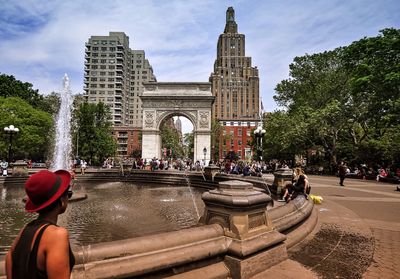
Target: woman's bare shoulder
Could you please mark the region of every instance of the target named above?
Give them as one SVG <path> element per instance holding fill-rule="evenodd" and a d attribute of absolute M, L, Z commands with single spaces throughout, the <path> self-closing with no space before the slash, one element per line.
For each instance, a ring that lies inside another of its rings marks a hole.
<path fill-rule="evenodd" d="M 68 232 L 66 228 L 53 225 L 50 225 L 45 231 L 43 237 L 50 240 L 52 239 L 55 240 L 68 240 Z"/>

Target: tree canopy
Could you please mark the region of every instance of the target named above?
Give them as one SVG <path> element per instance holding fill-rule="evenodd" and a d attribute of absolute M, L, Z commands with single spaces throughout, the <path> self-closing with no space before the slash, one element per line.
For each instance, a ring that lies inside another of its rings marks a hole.
<path fill-rule="evenodd" d="M 54 94 L 46 97 L 40 94 L 38 90 L 33 89 L 33 85 L 31 83 L 25 82 L 15 79 L 15 77 L 11 75 L 1 74 L 0 77 L 0 97 L 8 98 L 9 97 L 18 97 L 24 100 L 28 103 L 34 108 L 53 114 L 54 114 L 59 107 L 54 105 Z"/>
<path fill-rule="evenodd" d="M 91 104 L 86 102 L 81 104 L 74 112 L 75 127 L 74 138 L 77 139 L 74 143 L 75 144 L 74 148 L 76 153 L 78 153 L 79 157 L 88 161 L 95 165 L 103 162 L 107 157 L 115 155 L 116 147 L 116 143 L 112 135 L 110 108 L 103 103 Z"/>
<path fill-rule="evenodd" d="M 290 67 L 290 78 L 280 82 L 276 87 L 276 94 L 273 99 L 284 109 L 270 114 L 266 123 L 267 134 L 265 144 L 266 153 L 268 158 L 293 157 L 297 154 L 307 155 L 307 151 L 314 149 L 322 150 L 331 165 L 336 165 L 339 157 L 346 160 L 380 163 L 399 159 L 400 148 L 392 141 L 399 138 L 400 104 L 400 29 L 384 29 L 378 36 L 370 38 L 364 38 L 349 45 L 320 53 L 296 57 Z"/>
<path fill-rule="evenodd" d="M 175 159 L 183 159 L 186 157 L 185 148 L 183 147 L 182 140 L 178 132 L 175 128 L 174 125 L 173 120 L 171 117 L 170 119 L 165 121 L 161 126 L 160 131 L 162 143 L 162 148 L 165 148 L 172 151 L 172 155 L 168 154 L 168 157 L 171 157 Z"/>
<path fill-rule="evenodd" d="M 41 110 L 33 108 L 30 104 L 18 97 L 0 97 L 0 127 L 2 128 L 12 124 L 19 129 L 19 133 L 14 136 L 12 145 L 13 149 L 14 159 L 22 159 L 29 158 L 37 161 L 40 160 L 44 160 L 49 154 L 51 152 L 49 142 L 51 142 L 51 133 L 53 125 L 53 120 L 50 114 Z M 9 139 L 7 134 L 3 134 L 3 139 L 0 143 L 0 148 L 2 156 L 7 157 Z"/>

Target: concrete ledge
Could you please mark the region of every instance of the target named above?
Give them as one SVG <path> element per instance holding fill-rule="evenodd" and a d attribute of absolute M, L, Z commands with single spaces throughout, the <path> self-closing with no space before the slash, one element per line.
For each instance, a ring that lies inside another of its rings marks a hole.
<path fill-rule="evenodd" d="M 141 254 L 169 249 L 179 246 L 190 245 L 190 244 L 218 238 L 224 235 L 223 228 L 216 224 L 212 225 L 209 225 L 169 232 L 122 240 L 82 246 L 80 251 L 75 251 L 76 263 L 80 264 L 108 259 Z"/>
<path fill-rule="evenodd" d="M 287 238 L 285 242 L 288 250 L 305 239 L 307 236 L 311 234 L 316 227 L 316 226 L 318 222 L 318 213 L 317 208 L 314 207 L 309 217 L 302 222 L 299 226 L 286 234 Z"/>
<path fill-rule="evenodd" d="M 268 211 L 273 224 L 274 228 L 280 232 L 284 231 L 295 226 L 300 223 L 304 220 L 308 218 L 311 213 L 314 206 L 313 202 L 310 200 L 306 200 L 304 196 L 298 196 L 296 199 L 283 206 L 278 207 L 272 209 Z"/>
<path fill-rule="evenodd" d="M 229 270 L 223 262 L 213 264 L 206 267 L 193 270 L 183 273 L 171 276 L 166 277 L 164 278 L 175 279 L 197 279 L 201 278 L 218 279 L 225 279 L 229 277 L 230 276 L 230 272 Z"/>
<path fill-rule="evenodd" d="M 246 257 L 259 251 L 270 247 L 282 242 L 286 239 L 286 236 L 276 231 L 273 230 L 266 232 L 244 240 L 232 239 L 232 243 L 229 246 L 228 253 L 234 256 L 242 257 Z"/>
<path fill-rule="evenodd" d="M 282 261 L 287 259 L 287 253 L 286 248 L 284 244 L 279 244 L 267 250 L 253 255 L 244 259 L 238 258 L 228 255 L 225 258 L 225 263 L 231 271 L 231 278 L 236 279 L 247 279 L 265 270 Z"/>

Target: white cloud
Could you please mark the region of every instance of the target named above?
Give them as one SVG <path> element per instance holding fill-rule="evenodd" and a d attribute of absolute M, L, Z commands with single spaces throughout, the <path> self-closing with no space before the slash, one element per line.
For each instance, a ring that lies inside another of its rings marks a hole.
<path fill-rule="evenodd" d="M 276 84 L 288 76 L 288 66 L 295 56 L 331 49 L 348 44 L 365 36 L 376 36 L 379 30 L 388 27 L 399 27 L 400 4 L 393 0 L 375 1 L 371 0 L 301 1 L 178 1 L 126 1 L 27 1 L 14 1 L 0 0 L 0 72 L 14 75 L 19 79 L 30 82 L 44 94 L 61 88 L 61 81 L 65 72 L 70 75 L 73 92 L 82 92 L 83 81 L 84 45 L 91 35 L 106 35 L 111 31 L 123 31 L 130 37 L 130 47 L 134 49 L 144 49 L 159 81 L 208 81 L 215 59 L 218 36 L 223 32 L 225 21 L 225 12 L 228 6 L 234 6 L 239 32 L 246 34 L 246 54 L 252 57 L 253 65 L 258 66 L 260 73 L 260 90 L 266 110 L 271 111 L 277 107 L 272 98 Z"/>

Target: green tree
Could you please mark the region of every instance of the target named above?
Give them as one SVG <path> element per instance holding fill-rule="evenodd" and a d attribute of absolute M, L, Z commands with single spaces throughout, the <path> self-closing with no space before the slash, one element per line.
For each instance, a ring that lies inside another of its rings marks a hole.
<path fill-rule="evenodd" d="M 219 159 L 219 155 L 220 145 L 221 141 L 222 141 L 226 140 L 226 136 L 223 135 L 224 127 L 217 121 L 213 119 L 211 123 L 211 144 L 213 155 L 212 153 L 212 158 L 213 160 L 217 160 Z"/>
<path fill-rule="evenodd" d="M 193 131 L 192 133 L 188 133 L 184 134 L 184 141 L 186 149 L 186 154 L 188 158 L 194 158 L 194 151 L 193 153 L 194 147 L 194 136 Z"/>
<path fill-rule="evenodd" d="M 96 165 L 104 161 L 107 157 L 115 155 L 116 147 L 116 143 L 112 135 L 110 108 L 101 102 L 97 104 L 82 103 L 74 113 L 75 121 L 75 131 L 78 135 L 74 134 L 74 138 L 78 138 L 79 157 L 88 160 L 90 160 L 92 164 Z"/>
<path fill-rule="evenodd" d="M 51 114 L 55 113 L 54 106 L 50 105 L 49 100 L 39 94 L 38 90 L 33 89 L 33 85 L 31 83 L 19 81 L 15 77 L 11 75 L 1 74 L 0 77 L 0 97 L 8 98 L 9 97 L 18 97 L 24 100 L 30 104 L 34 108 L 42 110 Z"/>
<path fill-rule="evenodd" d="M 279 83 L 276 87 L 277 94 L 274 98 L 280 106 L 285 107 L 284 111 L 272 113 L 271 123 L 267 123 L 268 146 L 271 153 L 279 154 L 279 149 L 298 154 L 305 154 L 308 149 L 322 147 L 332 165 L 337 165 L 337 156 L 350 158 L 354 160 L 375 161 L 379 159 L 373 154 L 380 154 L 384 160 L 398 156 L 394 154 L 390 155 L 384 150 L 389 150 L 391 144 L 385 139 L 396 138 L 393 128 L 399 126 L 400 104 L 400 51 L 400 32 L 396 29 L 385 29 L 377 37 L 361 39 L 346 47 L 341 47 L 334 50 L 316 54 L 296 57 L 290 67 L 290 78 Z M 280 133 L 273 133 L 284 129 L 285 137 Z M 389 136 L 385 136 L 390 131 Z"/>
<path fill-rule="evenodd" d="M 383 29 L 377 37 L 365 38 L 355 42 L 345 48 L 344 57 L 344 66 L 350 74 L 349 86 L 350 88 L 350 101 L 349 107 L 354 113 L 352 120 L 351 135 L 351 139 L 355 148 L 360 155 L 369 153 L 367 149 L 380 150 L 389 148 L 389 146 L 381 146 L 384 142 L 379 139 L 383 139 L 386 133 L 399 125 L 400 121 L 400 29 Z"/>
<path fill-rule="evenodd" d="M 166 121 L 161 127 L 160 131 L 162 142 L 162 146 L 163 148 L 167 148 L 167 150 L 172 150 L 172 156 L 174 159 L 181 158 L 181 159 L 185 157 L 185 151 L 182 144 L 180 137 L 180 136 L 175 128 L 174 129 L 173 123 L 168 125 Z"/>
<path fill-rule="evenodd" d="M 36 161 L 40 160 L 44 161 L 51 152 L 49 142 L 52 142 L 52 135 L 53 119 L 49 113 L 34 108 L 25 101 L 18 97 L 0 97 L 0 127 L 10 126 L 11 124 L 18 128 L 20 132 L 13 137 L 13 159 L 23 159 L 28 158 Z M 2 156 L 7 157 L 8 147 L 8 136 L 3 133 L 3 139 L 0 143 L 0 148 Z"/>
<path fill-rule="evenodd" d="M 342 56 L 343 48 L 339 48 L 334 50 L 312 55 L 306 55 L 302 57 L 296 57 L 290 67 L 290 79 L 284 81 L 277 85 L 276 90 L 278 95 L 274 97 L 278 104 L 288 107 L 288 114 L 290 118 L 297 119 L 298 123 L 302 123 L 302 133 L 298 134 L 296 140 L 306 144 L 298 145 L 298 149 L 302 150 L 315 144 L 322 145 L 329 154 L 330 161 L 332 165 L 337 165 L 337 149 L 338 135 L 342 130 L 347 128 L 347 121 L 350 116 L 346 107 L 349 97 L 349 90 L 347 85 L 348 79 L 348 73 L 342 68 Z"/>

